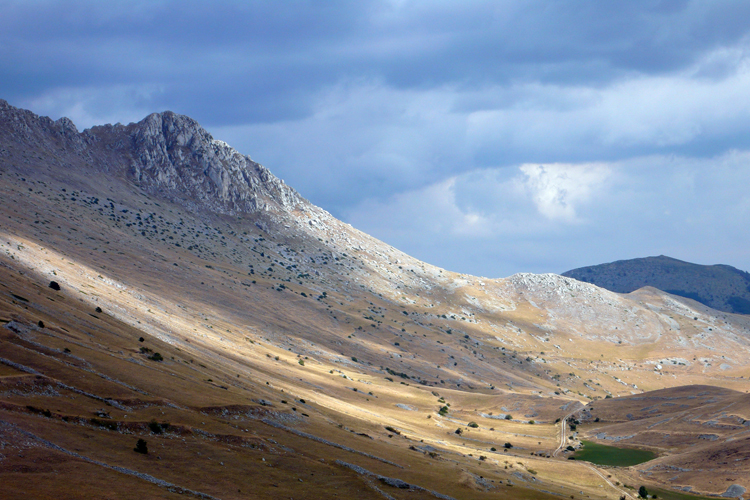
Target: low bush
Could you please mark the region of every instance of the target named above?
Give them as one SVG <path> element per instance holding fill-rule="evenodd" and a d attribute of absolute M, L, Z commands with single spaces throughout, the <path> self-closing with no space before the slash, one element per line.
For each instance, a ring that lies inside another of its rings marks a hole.
<path fill-rule="evenodd" d="M 148 454 L 147 442 L 146 441 L 142 439 L 138 439 L 138 440 L 134 449 L 135 452 L 142 454 Z"/>

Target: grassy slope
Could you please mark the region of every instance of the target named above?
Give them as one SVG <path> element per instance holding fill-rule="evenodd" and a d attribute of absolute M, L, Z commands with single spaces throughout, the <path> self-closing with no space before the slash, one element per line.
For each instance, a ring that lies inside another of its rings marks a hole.
<path fill-rule="evenodd" d="M 543 458 L 557 447 L 559 427 L 553 421 L 593 398 L 695 382 L 743 388 L 748 364 L 735 359 L 729 369 L 719 368 L 716 351 L 730 355 L 741 342 L 664 348 L 667 342 L 701 338 L 718 325 L 737 336 L 747 326 L 728 317 L 725 327 L 713 313 L 669 311 L 681 329 L 652 343 L 638 343 L 637 333 L 624 343 L 571 333 L 582 326 L 579 318 L 565 319 L 570 330 L 552 331 L 543 327 L 553 314 L 508 294 L 504 284 L 457 275 L 407 260 L 385 262 L 361 244 L 338 247 L 333 233 L 321 239 L 258 229 L 253 218 L 232 219 L 192 213 L 102 176 L 58 175 L 30 167 L 26 172 L 0 171 L 3 198 L 0 319 L 10 323 L 0 330 L 0 356 L 41 373 L 37 376 L 0 363 L 0 399 L 3 487 L 10 493 L 27 487 L 37 496 L 77 497 L 82 490 L 92 495 L 107 487 L 124 497 L 132 493 L 154 497 L 175 495 L 150 483 L 45 447 L 24 431 L 99 462 L 131 468 L 184 487 L 223 498 L 270 497 L 321 498 L 382 497 L 373 485 L 398 498 L 414 496 L 334 464 L 337 459 L 460 498 L 485 498 L 511 492 L 514 497 L 543 498 L 547 490 L 567 495 L 582 490 L 593 496 L 619 497 L 619 492 L 580 464 Z M 263 419 L 399 464 L 402 468 L 281 430 Z M 714 362 L 675 364 L 655 373 L 653 361 L 692 352 Z M 151 435 L 147 425 L 152 419 L 172 424 L 167 434 Z M 144 457 L 131 451 L 138 436 L 148 440 L 152 453 Z M 104 409 L 118 432 L 91 421 Z M 452 406 L 448 416 L 437 415 L 441 397 Z M 161 363 L 149 360 L 142 346 L 165 357 Z M 62 283 L 61 293 L 46 286 L 52 278 Z M 508 440 L 515 446 L 509 453 L 501 448 Z"/>

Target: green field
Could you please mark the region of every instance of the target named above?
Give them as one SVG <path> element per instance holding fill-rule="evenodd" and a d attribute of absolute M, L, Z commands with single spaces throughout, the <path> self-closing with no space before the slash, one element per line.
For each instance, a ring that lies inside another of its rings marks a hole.
<path fill-rule="evenodd" d="M 583 460 L 599 465 L 622 466 L 630 466 L 639 464 L 656 458 L 656 454 L 650 451 L 633 449 L 619 448 L 611 446 L 603 445 L 588 441 L 582 441 L 583 448 L 577 451 L 573 456 L 578 460 Z"/>
<path fill-rule="evenodd" d="M 656 489 L 648 488 L 649 494 L 657 494 L 659 499 L 666 500 L 712 500 L 712 497 L 701 496 L 688 493 L 669 490 Z"/>

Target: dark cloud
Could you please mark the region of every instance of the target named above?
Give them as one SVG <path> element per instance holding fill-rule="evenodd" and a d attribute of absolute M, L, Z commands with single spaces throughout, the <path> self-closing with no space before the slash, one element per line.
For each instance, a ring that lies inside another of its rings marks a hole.
<path fill-rule="evenodd" d="M 55 86 L 99 85 L 151 83 L 165 86 L 165 92 L 154 96 L 153 108 L 174 108 L 213 125 L 281 121 L 309 115 L 311 100 L 321 89 L 347 78 L 377 79 L 396 88 L 426 88 L 443 85 L 477 87 L 521 81 L 602 84 L 633 70 L 657 75 L 687 66 L 704 52 L 747 36 L 750 4 L 721 2 L 547 2 L 526 1 L 438 3 L 430 2 L 196 2 L 4 2 L 0 40 L 4 49 L 0 61 L 6 98 L 26 98 Z"/>
<path fill-rule="evenodd" d="M 563 192 L 541 190 L 545 182 L 565 183 L 563 174 L 549 177 L 533 172 L 535 189 L 509 183 L 522 165 L 566 164 L 570 176 L 581 175 L 582 165 L 613 165 L 669 156 L 697 162 L 699 173 L 718 168 L 731 151 L 750 151 L 750 3 L 731 1 L 574 1 L 534 0 L 442 2 L 412 1 L 161 1 L 133 2 L 0 0 L 0 98 L 52 117 L 71 116 L 81 129 L 97 123 L 138 120 L 150 112 L 169 109 L 195 118 L 216 136 L 266 165 L 313 202 L 424 259 L 458 269 L 468 257 L 475 274 L 509 274 L 512 270 L 557 271 L 603 261 L 694 248 L 695 252 L 672 256 L 685 258 L 706 255 L 687 227 L 653 245 L 670 221 L 652 214 L 692 208 L 677 197 L 659 198 L 654 187 L 660 171 L 642 168 L 625 183 L 627 196 L 599 199 L 577 190 L 576 211 L 543 198 Z M 706 218 L 732 220 L 739 209 L 715 187 L 709 194 L 722 200 Z M 607 205 L 614 198 L 638 207 L 640 231 L 621 221 L 628 214 Z M 403 231 L 389 225 L 408 212 Z M 611 228 L 628 227 L 621 239 Z M 487 231 L 502 234 L 502 242 L 490 238 Z"/>

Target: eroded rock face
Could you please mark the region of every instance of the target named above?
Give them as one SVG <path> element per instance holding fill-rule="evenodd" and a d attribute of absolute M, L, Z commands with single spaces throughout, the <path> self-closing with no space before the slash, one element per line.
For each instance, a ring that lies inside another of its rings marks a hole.
<path fill-rule="evenodd" d="M 0 148 L 5 154 L 0 153 L 4 157 L 9 152 L 3 146 L 11 144 L 24 145 L 31 149 L 60 150 L 61 148 L 82 156 L 86 156 L 87 143 L 85 135 L 78 132 L 77 128 L 71 120 L 65 117 L 54 121 L 47 117 L 40 117 L 30 111 L 13 107 L 5 101 L 0 98 Z"/>
<path fill-rule="evenodd" d="M 129 172 L 132 177 L 142 188 L 160 195 L 204 205 L 216 212 L 233 214 L 263 210 L 270 211 L 289 211 L 307 203 L 298 193 L 272 174 L 269 170 L 222 142 L 216 140 L 196 122 L 188 117 L 169 112 L 150 115 L 140 122 L 126 128 L 132 140 L 132 161 Z"/>
<path fill-rule="evenodd" d="M 28 144 L 29 151 L 43 151 L 45 155 L 55 157 L 46 163 L 54 163 L 63 167 L 120 173 L 146 191 L 196 210 L 205 210 L 232 215 L 262 211 L 273 213 L 291 212 L 296 209 L 308 210 L 314 208 L 293 189 L 275 176 L 266 168 L 222 142 L 215 139 L 193 119 L 172 112 L 154 113 L 139 122 L 124 126 L 119 124 L 98 126 L 79 133 L 71 120 L 64 118 L 55 121 L 12 106 L 0 99 L 0 154 L 10 154 L 1 144 Z"/>

